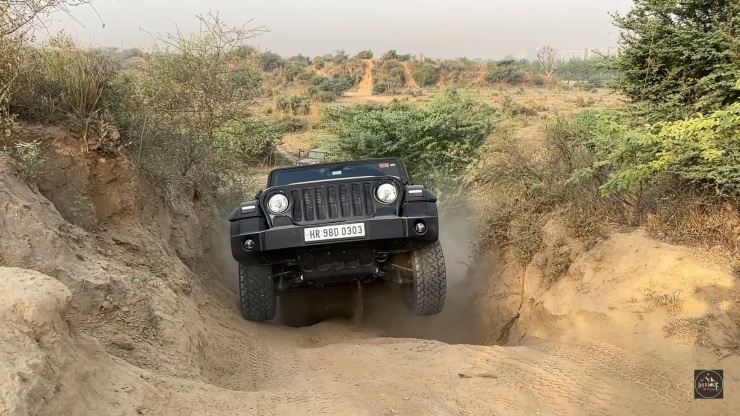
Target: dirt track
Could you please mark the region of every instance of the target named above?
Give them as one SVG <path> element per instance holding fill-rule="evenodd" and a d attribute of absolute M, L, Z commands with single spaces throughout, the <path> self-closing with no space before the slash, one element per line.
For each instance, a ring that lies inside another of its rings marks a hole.
<path fill-rule="evenodd" d="M 690 414 L 733 415 L 740 406 L 739 360 L 732 338 L 740 318 L 738 280 L 725 268 L 686 249 L 659 243 L 640 232 L 617 234 L 588 250 L 563 234 L 556 224 L 548 224 L 544 249 L 526 269 L 502 262 L 466 277 L 455 260 L 463 260 L 466 250 L 463 226 L 451 225 L 442 241 L 450 269 L 450 302 L 442 315 L 414 320 L 382 302 L 368 308 L 366 324 L 358 327 L 344 321 L 328 321 L 303 329 L 245 322 L 236 311 L 232 262 L 222 256 L 224 240 L 196 192 L 189 187 L 168 195 L 154 191 L 143 179 L 127 180 L 128 161 L 76 156 L 70 164 L 60 155 L 42 183 L 43 194 L 20 179 L 17 170 L 0 160 L 0 316 L 5 324 L 0 330 L 0 414 L 21 415 L 336 415 L 435 415 Z M 69 225 L 59 212 L 66 212 L 64 196 L 76 187 L 83 188 L 105 220 L 94 233 Z M 693 369 L 725 369 L 725 400 L 693 400 Z M 570 266 L 550 279 L 551 266 L 568 257 Z M 57 151 L 72 152 L 74 148 L 60 135 L 55 143 Z M 665 299 L 680 290 L 680 309 Z M 104 186 L 84 188 L 93 173 Z M 680 329 L 667 337 L 666 326 Z"/>

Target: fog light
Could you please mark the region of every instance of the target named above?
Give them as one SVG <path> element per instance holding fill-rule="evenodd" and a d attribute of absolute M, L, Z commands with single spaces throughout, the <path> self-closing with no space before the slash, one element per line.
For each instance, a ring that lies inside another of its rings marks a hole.
<path fill-rule="evenodd" d="M 424 223 L 422 222 L 417 222 L 414 226 L 415 231 L 419 234 L 423 234 L 426 230 L 426 227 Z"/>
<path fill-rule="evenodd" d="M 254 241 L 251 239 L 246 239 L 243 244 L 244 249 L 248 251 L 250 251 L 254 249 L 255 245 Z"/>

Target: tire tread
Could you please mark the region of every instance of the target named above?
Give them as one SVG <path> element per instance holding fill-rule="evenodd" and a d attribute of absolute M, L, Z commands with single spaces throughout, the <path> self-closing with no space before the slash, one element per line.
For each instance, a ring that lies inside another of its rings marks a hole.
<path fill-rule="evenodd" d="M 411 312 L 415 315 L 424 316 L 434 315 L 439 313 L 443 310 L 446 299 L 447 287 L 446 268 L 443 251 L 440 242 L 436 241 L 435 243 L 417 250 L 412 253 L 412 265 L 416 289 L 412 295 L 414 297 L 412 306 L 410 305 Z"/>
<path fill-rule="evenodd" d="M 244 319 L 259 322 L 271 320 L 276 316 L 276 301 L 275 290 L 272 279 L 272 271 L 270 266 L 254 265 L 239 263 L 239 283 L 241 312 Z"/>

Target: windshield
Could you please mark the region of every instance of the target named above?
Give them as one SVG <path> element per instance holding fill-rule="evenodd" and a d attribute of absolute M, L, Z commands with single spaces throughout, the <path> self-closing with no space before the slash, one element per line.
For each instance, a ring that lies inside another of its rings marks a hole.
<path fill-rule="evenodd" d="M 276 171 L 272 173 L 269 186 L 282 186 L 300 182 L 317 181 L 322 180 L 348 178 L 366 176 L 390 176 L 403 177 L 397 163 L 393 162 L 382 162 L 374 161 L 372 162 L 362 163 L 334 164 L 326 166 L 308 166 Z"/>
<path fill-rule="evenodd" d="M 320 159 L 324 159 L 326 156 L 326 152 L 312 151 L 310 151 L 308 155 L 309 158 Z"/>

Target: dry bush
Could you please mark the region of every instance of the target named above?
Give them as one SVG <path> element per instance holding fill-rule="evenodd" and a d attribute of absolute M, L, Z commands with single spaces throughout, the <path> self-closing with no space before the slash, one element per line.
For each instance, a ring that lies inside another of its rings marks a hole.
<path fill-rule="evenodd" d="M 20 67 L 11 91 L 10 106 L 22 119 L 37 122 L 55 122 L 70 121 L 84 134 L 92 123 L 101 119 L 105 104 L 103 97 L 105 89 L 115 74 L 113 65 L 107 57 L 95 50 L 82 48 L 70 38 L 62 35 L 58 35 L 49 39 L 47 43 L 38 48 L 31 48 L 24 51 L 18 63 Z"/>
<path fill-rule="evenodd" d="M 525 263 L 531 260 L 533 254 L 542 247 L 542 228 L 553 215 L 561 216 L 567 225 L 577 236 L 589 239 L 601 234 L 604 223 L 628 223 L 633 206 L 625 203 L 625 196 L 619 193 L 608 196 L 603 195 L 599 189 L 601 182 L 598 177 L 586 178 L 576 182 L 570 180 L 573 171 L 591 164 L 592 158 L 588 150 L 573 139 L 583 132 L 560 118 L 546 125 L 545 142 L 516 136 L 516 116 L 510 115 L 499 124 L 491 140 L 492 144 L 484 160 L 475 170 L 473 175 L 483 243 L 499 250 L 511 248 L 521 261 Z"/>
<path fill-rule="evenodd" d="M 710 189 L 699 189 L 695 186 L 681 181 L 674 177 L 665 176 L 654 182 L 653 186 L 644 194 L 640 201 L 640 208 L 643 213 L 643 225 L 654 235 L 674 243 L 722 247 L 740 262 L 740 214 L 738 210 L 738 202 L 735 198 L 718 196 Z"/>

